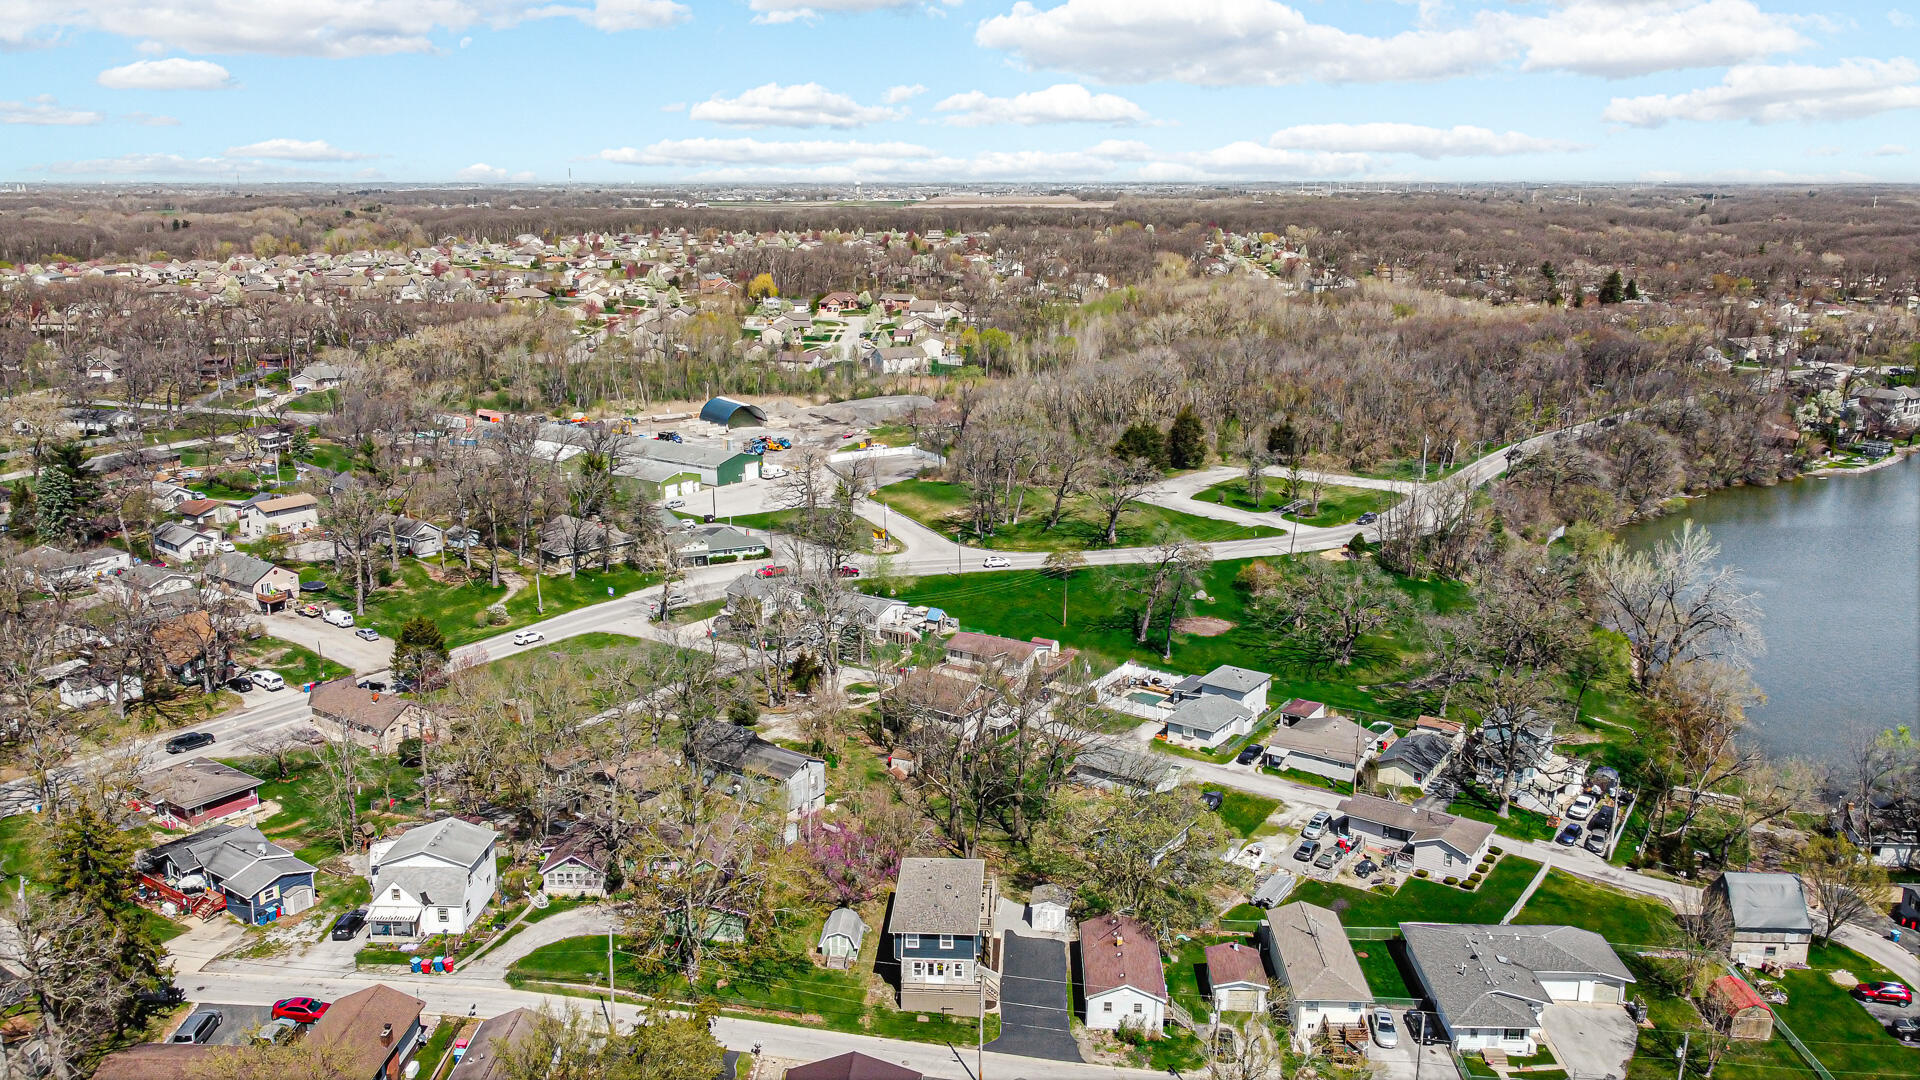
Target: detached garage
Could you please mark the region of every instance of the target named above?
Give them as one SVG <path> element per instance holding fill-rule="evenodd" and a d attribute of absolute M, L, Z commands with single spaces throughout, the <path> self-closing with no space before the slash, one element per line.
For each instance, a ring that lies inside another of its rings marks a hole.
<path fill-rule="evenodd" d="M 760 407 L 728 398 L 718 396 L 709 400 L 701 409 L 700 419 L 729 428 L 763 425 L 767 422 L 767 415 Z"/>

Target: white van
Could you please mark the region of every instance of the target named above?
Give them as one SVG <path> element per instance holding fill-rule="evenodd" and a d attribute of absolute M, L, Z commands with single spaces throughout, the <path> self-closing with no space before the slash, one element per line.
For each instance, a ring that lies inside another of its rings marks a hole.
<path fill-rule="evenodd" d="M 252 672 L 250 676 L 252 682 L 257 688 L 271 692 L 276 692 L 285 688 L 285 682 L 282 676 L 274 672 L 261 670 Z"/>
<path fill-rule="evenodd" d="M 354 626 L 354 616 L 343 609 L 333 609 L 326 612 L 323 616 L 323 621 L 334 626 L 344 628 L 350 628 Z"/>

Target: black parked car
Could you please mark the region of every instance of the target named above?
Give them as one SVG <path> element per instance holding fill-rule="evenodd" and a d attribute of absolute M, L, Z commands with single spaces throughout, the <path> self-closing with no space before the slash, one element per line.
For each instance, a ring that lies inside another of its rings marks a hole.
<path fill-rule="evenodd" d="M 1900 1017 L 1895 1019 L 1888 1024 L 1889 1033 L 1902 1042 L 1920 1042 L 1920 1020 L 1908 1017 Z"/>
<path fill-rule="evenodd" d="M 365 925 L 367 912 L 363 907 L 340 915 L 331 928 L 330 936 L 333 940 L 340 941 L 352 940 Z"/>
<path fill-rule="evenodd" d="M 1366 512 L 1361 515 L 1355 520 L 1354 524 L 1362 526 L 1373 524 L 1379 518 L 1376 512 Z"/>
<path fill-rule="evenodd" d="M 1298 861 L 1307 862 L 1313 859 L 1321 846 L 1319 841 L 1310 840 L 1302 843 L 1293 854 L 1293 858 Z"/>
<path fill-rule="evenodd" d="M 203 732 L 189 732 L 174 737 L 165 743 L 165 751 L 169 754 L 179 754 L 213 744 L 216 740 L 212 734 Z"/>
<path fill-rule="evenodd" d="M 1587 826 L 1590 831 L 1604 835 L 1609 834 L 1615 818 L 1615 808 L 1611 805 L 1604 805 L 1595 811 Z"/>
<path fill-rule="evenodd" d="M 1560 833 L 1557 838 L 1557 842 L 1562 845 L 1571 847 L 1579 844 L 1584 831 L 1582 826 L 1577 823 L 1569 823 Z"/>
<path fill-rule="evenodd" d="M 1258 760 L 1264 749 L 1263 745 L 1255 743 L 1245 747 L 1236 757 L 1236 763 L 1243 765 L 1249 765 Z"/>

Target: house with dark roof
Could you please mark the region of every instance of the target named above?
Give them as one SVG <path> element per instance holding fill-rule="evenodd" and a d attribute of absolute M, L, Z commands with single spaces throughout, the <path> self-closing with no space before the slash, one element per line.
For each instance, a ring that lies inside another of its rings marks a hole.
<path fill-rule="evenodd" d="M 848 1052 L 837 1056 L 793 1067 L 786 1071 L 784 1080 L 923 1080 L 924 1074 L 909 1068 L 878 1059 L 859 1052 Z"/>
<path fill-rule="evenodd" d="M 1162 755 L 1138 752 L 1113 743 L 1101 743 L 1086 747 L 1075 757 L 1070 769 L 1070 777 L 1080 783 L 1093 787 L 1157 794 L 1170 790 L 1178 783 L 1178 770 Z"/>
<path fill-rule="evenodd" d="M 512 1048 L 516 1043 L 532 1034 L 538 1019 L 537 1014 L 527 1008 L 516 1008 L 483 1021 L 465 1041 L 464 1051 L 445 1080 L 508 1080 L 511 1075 Z M 454 1048 L 461 1049 L 461 1044 L 457 1041 Z"/>
<path fill-rule="evenodd" d="M 370 939 L 414 939 L 439 934 L 463 935 L 475 926 L 497 892 L 497 832 L 451 816 L 407 831 L 397 838 L 372 844 L 368 853 L 372 900 L 367 915 Z"/>
<path fill-rule="evenodd" d="M 151 608 L 173 608 L 191 605 L 196 597 L 193 579 L 185 574 L 148 563 L 130 567 L 111 579 L 111 586 L 126 603 L 143 604 Z"/>
<path fill-rule="evenodd" d="M 1373 1002 L 1372 993 L 1338 916 L 1331 910 L 1301 901 L 1270 910 L 1259 934 L 1280 983 L 1290 990 L 1291 1027 L 1296 1048 L 1303 1048 L 1322 1032 L 1344 1030 L 1364 1023 Z"/>
<path fill-rule="evenodd" d="M 315 684 L 308 695 L 315 726 L 331 738 L 347 738 L 358 744 L 386 753 L 396 753 L 401 742 L 417 737 L 437 725 L 439 718 L 417 701 L 359 686 L 352 675 Z"/>
<path fill-rule="evenodd" d="M 1755 967 L 1765 964 L 1806 965 L 1813 928 L 1802 878 L 1790 873 L 1726 872 L 1709 884 L 1701 900 L 1707 919 L 1720 921 L 1729 936 L 1728 954 L 1736 963 Z"/>
<path fill-rule="evenodd" d="M 798 820 L 825 808 L 825 760 L 776 745 L 760 737 L 747 728 L 724 722 L 709 722 L 696 729 L 689 742 L 691 756 L 712 781 L 722 781 L 741 791 L 757 791 L 765 801 L 784 810 L 787 818 L 788 843 L 797 838 L 796 829 Z"/>
<path fill-rule="evenodd" d="M 1366 849 L 1409 870 L 1425 869 L 1437 876 L 1464 876 L 1484 857 L 1496 827 L 1491 824 L 1372 796 L 1357 795 L 1342 801 L 1337 808 Z"/>
<path fill-rule="evenodd" d="M 676 555 L 681 562 L 693 565 L 708 565 L 718 561 L 732 561 L 766 554 L 769 550 L 766 540 L 742 529 L 717 524 L 700 526 L 686 531 L 676 530 L 668 535 L 674 540 Z"/>
<path fill-rule="evenodd" d="M 1224 695 L 1204 694 L 1181 701 L 1168 716 L 1166 732 L 1169 741 L 1210 749 L 1219 747 L 1232 740 L 1249 734 L 1256 718 L 1254 712 L 1233 698 Z"/>
<path fill-rule="evenodd" d="M 426 1002 L 380 983 L 336 999 L 306 1034 L 306 1042 L 320 1048 L 333 1048 L 332 1055 L 342 1059 L 337 1073 L 345 1080 L 401 1080 L 411 1055 L 427 1040 L 420 1018 Z"/>
<path fill-rule="evenodd" d="M 1395 740 L 1378 754 L 1374 760 L 1375 779 L 1379 785 L 1389 788 L 1409 788 L 1423 791 L 1427 784 L 1440 775 L 1453 750 L 1454 741 L 1436 731 L 1418 730 Z"/>
<path fill-rule="evenodd" d="M 154 555 L 178 562 L 191 562 L 216 553 L 221 542 L 221 535 L 211 530 L 203 530 L 178 522 L 169 522 L 154 530 L 149 537 Z"/>
<path fill-rule="evenodd" d="M 594 823 L 582 822 L 569 829 L 554 848 L 545 856 L 538 870 L 544 892 L 550 895 L 577 897 L 604 897 L 613 853 L 602 829 Z"/>
<path fill-rule="evenodd" d="M 418 558 L 429 558 L 441 552 L 445 542 L 445 531 L 437 524 L 403 515 L 393 515 L 377 518 L 369 537 L 376 546 L 383 548 L 390 543 L 395 544 L 401 553 Z"/>
<path fill-rule="evenodd" d="M 206 564 L 203 573 L 205 580 L 229 595 L 246 600 L 264 614 L 285 609 L 299 592 L 299 577 L 295 572 L 242 552 L 229 552 L 212 557 Z"/>
<path fill-rule="evenodd" d="M 888 929 L 892 953 L 900 968 L 900 1007 L 906 1011 L 978 1016 L 983 989 L 988 1004 L 997 1004 L 999 981 L 995 964 L 993 918 L 998 888 L 982 859 L 908 858 L 900 863 Z"/>
<path fill-rule="evenodd" d="M 1496 1049 L 1520 1057 L 1537 1053 L 1543 1033 L 1541 1014 L 1554 1003 L 1622 1003 L 1634 978 L 1602 936 L 1581 928 L 1547 925 L 1470 925 L 1403 923 L 1401 927 L 1411 966 L 1445 1036 L 1456 1051 Z"/>
<path fill-rule="evenodd" d="M 603 562 L 623 561 L 636 544 L 633 536 L 613 526 L 597 521 L 561 514 L 550 519 L 541 529 L 538 551 L 543 563 L 569 563 L 573 569 L 596 567 Z"/>
<path fill-rule="evenodd" d="M 1086 1027 L 1099 1030 L 1118 1030 L 1122 1025 L 1139 1030 L 1149 1037 L 1159 1038 L 1163 1031 L 1169 997 L 1158 944 L 1146 926 L 1128 915 L 1105 915 L 1083 921 L 1079 926 L 1080 977 Z"/>
<path fill-rule="evenodd" d="M 256 828 L 220 824 L 145 851 L 138 860 L 139 889 L 147 898 L 177 905 L 181 910 L 207 918 L 223 909 L 245 922 L 262 924 L 309 909 L 315 901 L 315 868 L 269 840 Z"/>
<path fill-rule="evenodd" d="M 1204 675 L 1190 676 L 1174 686 L 1173 695 L 1176 700 L 1206 694 L 1220 695 L 1231 699 L 1257 716 L 1264 714 L 1267 708 L 1267 693 L 1273 679 L 1270 674 L 1231 665 L 1221 665 Z"/>
<path fill-rule="evenodd" d="M 192 760 L 171 765 L 146 774 L 137 783 L 139 799 L 161 827 L 181 829 L 197 827 L 242 813 L 259 805 L 258 789 L 264 784 L 264 780 L 218 762 L 209 760 Z"/>

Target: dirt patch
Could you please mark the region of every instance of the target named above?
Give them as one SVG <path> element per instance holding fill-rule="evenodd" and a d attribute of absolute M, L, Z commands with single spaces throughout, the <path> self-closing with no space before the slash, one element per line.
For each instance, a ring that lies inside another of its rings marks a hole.
<path fill-rule="evenodd" d="M 1176 632 L 1203 637 L 1212 637 L 1221 635 L 1234 628 L 1235 624 L 1227 620 L 1211 617 L 1198 616 L 1177 618 L 1172 626 Z"/>

